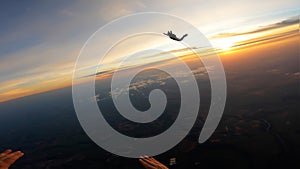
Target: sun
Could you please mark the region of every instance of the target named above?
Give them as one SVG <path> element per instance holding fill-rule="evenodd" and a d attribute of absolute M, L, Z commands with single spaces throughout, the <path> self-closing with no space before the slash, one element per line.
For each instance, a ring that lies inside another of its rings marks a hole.
<path fill-rule="evenodd" d="M 233 40 L 229 39 L 219 39 L 217 40 L 216 40 L 212 42 L 213 44 L 213 46 L 217 47 L 215 48 L 219 48 L 223 51 L 226 51 L 231 50 L 232 46 L 234 46 L 234 44 L 235 44 Z"/>
<path fill-rule="evenodd" d="M 223 50 L 230 50 L 231 48 L 231 47 L 235 44 L 231 43 L 226 42 L 227 43 L 223 42 L 225 43 L 222 43 L 218 46 Z"/>

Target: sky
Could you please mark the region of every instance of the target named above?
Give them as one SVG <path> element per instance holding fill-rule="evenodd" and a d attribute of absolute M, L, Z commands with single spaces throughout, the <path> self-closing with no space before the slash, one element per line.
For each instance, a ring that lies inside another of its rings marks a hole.
<path fill-rule="evenodd" d="M 140 12 L 160 12 L 172 14 L 184 19 L 195 26 L 210 40 L 214 47 L 224 50 L 228 50 L 235 46 L 247 44 L 248 39 L 263 40 L 273 38 L 276 34 L 275 29 L 284 29 L 285 33 L 296 30 L 299 22 L 300 1 L 296 0 L 288 0 L 284 1 L 276 0 L 229 0 L 225 1 L 221 0 L 212 0 L 208 1 L 200 0 L 188 0 L 184 1 L 178 0 L 153 1 L 145 0 L 133 0 L 129 1 L 121 0 L 109 0 L 92 1 L 74 0 L 70 1 L 48 0 L 41 1 L 35 0 L 22 1 L 10 0 L 1 2 L 0 18 L 1 22 L 0 29 L 0 102 L 9 100 L 70 85 L 75 62 L 82 47 L 90 36 L 101 27 L 113 20 L 123 16 Z M 139 43 L 128 48 L 120 48 L 115 54 L 116 58 L 125 56 L 135 49 L 141 49 L 148 45 L 156 45 L 148 41 L 148 43 Z M 125 25 L 119 30 L 112 30 L 102 38 L 110 41 L 111 37 L 118 36 L 118 31 L 123 31 L 134 30 L 135 28 L 129 25 Z M 164 27 L 163 23 L 153 23 L 150 21 L 139 21 L 143 24 L 158 27 Z M 142 40 L 143 39 L 136 39 L 135 43 Z"/>

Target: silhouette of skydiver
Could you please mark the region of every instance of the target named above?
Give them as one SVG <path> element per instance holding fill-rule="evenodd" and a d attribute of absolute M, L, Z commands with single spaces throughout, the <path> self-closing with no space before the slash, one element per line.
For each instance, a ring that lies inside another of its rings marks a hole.
<path fill-rule="evenodd" d="M 168 33 L 162 33 L 165 35 L 169 36 L 172 40 L 181 41 L 187 36 L 189 35 L 187 34 L 184 35 L 180 38 L 178 38 L 174 33 L 173 35 L 172 31 L 168 31 Z"/>

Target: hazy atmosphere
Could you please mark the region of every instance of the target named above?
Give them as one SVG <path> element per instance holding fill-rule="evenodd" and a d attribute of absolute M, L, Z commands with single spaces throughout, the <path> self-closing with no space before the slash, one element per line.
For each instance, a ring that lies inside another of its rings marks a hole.
<path fill-rule="evenodd" d="M 76 111 L 73 85 L 84 86 L 91 77 L 96 79 L 94 93 L 96 97 L 84 98 L 77 103 L 90 102 L 96 103 L 104 118 L 111 128 L 129 137 L 146 138 L 158 135 L 172 127 L 180 116 L 180 111 L 184 106 L 181 86 L 173 75 L 161 70 L 169 69 L 180 78 L 184 78 L 192 74 L 198 86 L 200 103 L 195 122 L 185 137 L 173 147 L 153 157 L 168 168 L 185 169 L 202 168 L 296 168 L 300 150 L 299 102 L 300 98 L 300 61 L 299 30 L 300 2 L 296 0 L 276 1 L 272 0 L 229 0 L 225 1 L 217 0 L 155 1 L 139 0 L 85 1 L 81 0 L 67 1 L 50 0 L 38 1 L 33 0 L 23 1 L 2 1 L 0 8 L 0 78 L 0 152 L 10 149 L 23 151 L 24 155 L 11 166 L 12 169 L 38 169 L 42 168 L 53 169 L 101 168 L 136 169 L 146 168 L 138 159 L 119 156 L 98 145 L 83 126 Z M 213 105 L 212 100 L 213 86 L 210 75 L 217 71 L 217 65 L 206 66 L 204 61 L 216 56 L 223 67 L 226 78 L 226 101 L 224 111 L 219 124 L 213 134 L 202 144 L 198 143 L 199 134 L 209 116 L 208 112 Z M 161 115 L 148 124 L 131 121 L 122 114 L 114 99 L 126 94 L 135 109 L 142 112 L 151 108 L 151 91 L 158 89 L 164 92 L 167 102 Z M 116 28 L 108 29 L 106 33 L 96 36 L 101 27 L 118 21 L 127 16 L 143 12 L 155 12 L 177 17 L 192 25 L 208 40 L 208 44 L 185 25 L 179 26 L 172 22 L 166 22 L 163 17 L 144 20 L 135 20 L 134 24 L 126 23 Z M 121 85 L 113 89 L 112 83 L 116 72 L 120 73 L 120 83 L 131 77 L 132 73 L 139 68 L 144 68 L 130 82 L 128 89 Z M 84 60 L 75 85 L 73 77 L 80 54 L 94 56 Z M 159 33 L 148 32 L 127 37 L 122 37 L 125 33 L 137 31 L 154 27 Z M 170 30 L 182 39 L 176 41 L 166 34 Z M 181 62 L 186 64 L 190 72 L 179 70 Z M 107 133 L 101 138 L 110 143 L 112 136 Z M 116 45 L 105 53 L 107 43 Z M 156 140 L 158 144 L 164 145 L 162 140 Z M 174 135 L 183 133 L 184 129 L 180 130 Z M 94 34 L 97 38 L 89 40 Z M 191 83 L 187 79 L 183 84 Z M 188 100 L 189 106 L 194 101 Z M 90 50 L 83 51 L 85 46 Z M 105 54 L 102 60 L 98 59 Z M 170 145 L 173 140 L 169 138 Z"/>

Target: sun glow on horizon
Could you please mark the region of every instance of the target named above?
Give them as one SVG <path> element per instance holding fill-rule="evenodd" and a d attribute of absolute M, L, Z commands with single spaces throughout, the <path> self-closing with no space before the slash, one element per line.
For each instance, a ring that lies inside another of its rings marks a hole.
<path fill-rule="evenodd" d="M 232 50 L 234 49 L 236 45 L 244 41 L 250 40 L 256 38 L 257 38 L 258 35 L 256 34 L 249 34 L 245 35 L 233 36 L 221 38 L 212 38 L 211 40 L 213 47 L 220 50 L 220 52 L 224 52 L 227 51 Z"/>
<path fill-rule="evenodd" d="M 231 50 L 231 47 L 234 46 L 235 43 L 233 43 L 235 42 L 229 39 L 219 39 L 212 42 L 212 43 L 215 48 L 218 48 L 222 50 L 222 51 L 226 51 Z"/>

